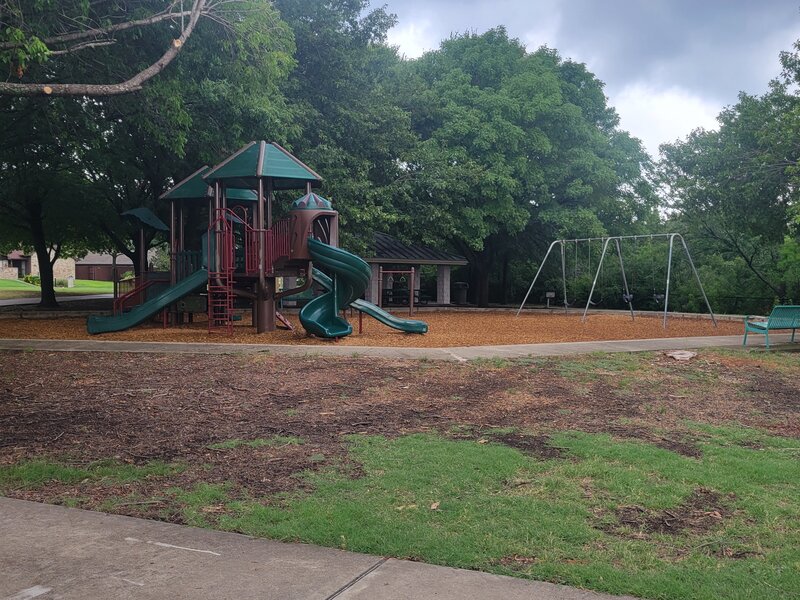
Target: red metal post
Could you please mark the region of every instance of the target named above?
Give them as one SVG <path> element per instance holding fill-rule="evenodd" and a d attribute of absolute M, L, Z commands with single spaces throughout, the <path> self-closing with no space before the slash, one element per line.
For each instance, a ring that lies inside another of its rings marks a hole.
<path fill-rule="evenodd" d="M 413 316 L 414 312 L 414 305 L 415 283 L 415 270 L 412 266 L 410 270 L 409 293 L 409 316 Z"/>

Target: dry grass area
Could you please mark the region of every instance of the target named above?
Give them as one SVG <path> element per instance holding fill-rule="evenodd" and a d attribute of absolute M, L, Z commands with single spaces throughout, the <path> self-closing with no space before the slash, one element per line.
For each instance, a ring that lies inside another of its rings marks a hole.
<path fill-rule="evenodd" d="M 687 427 L 688 422 L 718 425 L 736 423 L 786 437 L 800 437 L 800 408 L 797 391 L 798 356 L 790 354 L 755 354 L 704 350 L 693 362 L 677 362 L 660 353 L 616 354 L 504 362 L 502 366 L 479 362 L 467 364 L 347 358 L 297 358 L 266 355 L 181 355 L 86 353 L 4 352 L 0 385 L 0 466 L 44 456 L 66 456 L 83 465 L 111 457 L 139 464 L 151 460 L 179 460 L 191 465 L 174 483 L 227 482 L 260 493 L 281 492 L 303 484 L 295 476 L 306 469 L 318 469 L 347 459 L 347 434 L 395 436 L 434 431 L 459 439 L 480 439 L 489 431 L 497 430 L 498 441 L 544 458 L 560 454 L 546 443 L 549 433 L 570 429 L 642 440 L 685 456 L 698 457 L 702 433 Z M 213 445 L 229 440 L 258 440 L 277 435 L 305 442 L 239 448 L 236 453 Z M 42 490 L 9 494 L 22 498 L 50 501 L 67 490 L 54 484 Z M 106 494 L 86 488 L 81 491 L 102 501 Z M 47 373 L 47 378 L 30 376 L 31 372 Z"/>
<path fill-rule="evenodd" d="M 518 319 L 509 311 L 438 311 L 419 313 L 416 317 L 429 323 L 429 332 L 424 335 L 408 334 L 391 329 L 368 317 L 363 317 L 363 332 L 358 334 L 358 315 L 353 316 L 354 334 L 337 342 L 344 345 L 361 346 L 426 347 L 446 347 L 635 339 L 695 336 L 738 335 L 743 333 L 742 323 L 733 321 L 720 321 L 717 328 L 706 318 L 670 318 L 666 331 L 659 316 L 638 317 L 632 322 L 629 316 L 617 314 L 593 314 L 584 324 L 578 314 L 565 315 L 537 313 L 523 313 Z M 219 334 L 209 335 L 204 322 L 163 329 L 159 323 L 145 324 L 128 331 L 92 336 L 87 334 L 84 319 L 66 318 L 55 320 L 0 320 L 0 338 L 51 339 L 88 339 L 166 342 L 215 342 L 283 344 L 329 344 L 334 342 L 309 336 L 300 325 L 297 315 L 286 315 L 296 328 L 293 332 L 284 330 L 258 335 L 251 326 L 247 316 L 234 327 L 234 335 Z"/>

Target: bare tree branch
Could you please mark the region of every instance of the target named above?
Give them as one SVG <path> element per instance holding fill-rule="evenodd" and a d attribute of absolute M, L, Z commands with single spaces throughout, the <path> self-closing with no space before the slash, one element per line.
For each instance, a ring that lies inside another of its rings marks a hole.
<path fill-rule="evenodd" d="M 101 36 L 105 36 L 117 32 L 138 27 L 156 24 L 162 21 L 187 16 L 191 17 L 194 11 L 194 7 L 193 10 L 174 13 L 170 11 L 174 4 L 166 11 L 155 14 L 143 19 L 123 22 L 112 25 L 67 33 L 49 37 L 41 40 L 45 45 L 62 44 L 68 42 Z M 0 50 L 10 49 L 22 46 L 24 42 L 7 41 L 0 43 Z"/>
<path fill-rule="evenodd" d="M 128 80 L 117 84 L 93 84 L 63 83 L 29 84 L 0 82 L 0 95 L 27 96 L 40 96 L 44 95 L 63 96 L 104 96 L 124 94 L 140 90 L 145 82 L 157 75 L 177 56 L 186 41 L 192 33 L 207 4 L 207 0 L 195 0 L 188 23 L 180 37 L 173 42 L 169 49 L 157 61 Z"/>
<path fill-rule="evenodd" d="M 116 43 L 114 39 L 105 41 L 83 42 L 61 50 L 49 52 L 49 56 L 56 56 L 70 54 L 82 50 L 92 48 L 112 45 Z"/>

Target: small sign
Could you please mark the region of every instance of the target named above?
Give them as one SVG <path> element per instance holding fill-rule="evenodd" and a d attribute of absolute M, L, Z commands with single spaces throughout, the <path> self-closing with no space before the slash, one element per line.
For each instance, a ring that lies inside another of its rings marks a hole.
<path fill-rule="evenodd" d="M 546 293 L 546 298 L 550 299 L 555 298 L 556 294 L 554 291 L 549 291 L 547 292 Z"/>

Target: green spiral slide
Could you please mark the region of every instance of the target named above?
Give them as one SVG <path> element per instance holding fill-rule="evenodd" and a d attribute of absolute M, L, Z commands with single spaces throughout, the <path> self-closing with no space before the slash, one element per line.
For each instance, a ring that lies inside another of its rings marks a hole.
<path fill-rule="evenodd" d="M 340 314 L 341 310 L 350 306 L 374 318 L 387 326 L 409 333 L 427 333 L 428 325 L 422 321 L 398 318 L 375 305 L 360 299 L 369 282 L 371 274 L 369 265 L 359 257 L 339 248 L 334 247 L 314 239 L 309 239 L 308 246 L 314 263 L 326 269 L 334 274 L 334 280 L 315 267 L 313 274 L 314 280 L 328 292 L 310 301 L 300 312 L 300 319 L 303 326 L 308 332 L 321 337 L 331 338 L 342 337 L 352 333 L 352 327 Z"/>

